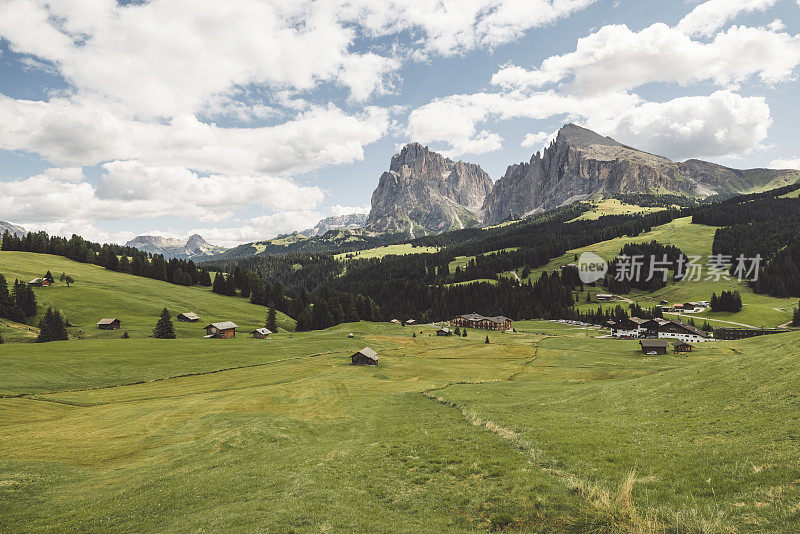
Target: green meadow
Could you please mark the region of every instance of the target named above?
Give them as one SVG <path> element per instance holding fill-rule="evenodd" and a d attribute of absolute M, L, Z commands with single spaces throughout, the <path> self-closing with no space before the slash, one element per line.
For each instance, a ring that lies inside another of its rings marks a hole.
<path fill-rule="evenodd" d="M 176 332 L 181 337 L 203 337 L 202 327 L 212 322 L 232 320 L 245 332 L 263 326 L 268 311 L 265 307 L 252 304 L 246 299 L 217 295 L 208 288 L 178 286 L 164 282 L 110 271 L 98 266 L 76 262 L 59 256 L 21 252 L 0 252 L 0 270 L 11 286 L 16 278 L 26 282 L 36 277 L 42 277 L 49 269 L 57 280 L 63 271 L 75 278 L 75 283 L 69 287 L 57 281 L 53 287 L 34 288 L 41 314 L 49 307 L 60 309 L 74 327 L 69 329 L 70 335 L 89 338 L 108 339 L 119 338 L 125 330 L 133 338 L 150 336 L 162 309 L 166 306 L 174 317 L 183 312 L 196 312 L 201 318 L 199 323 L 184 323 L 175 321 Z M 29 325 L 14 325 L 0 318 L 0 331 L 6 339 L 29 339 L 36 336 L 29 328 L 38 324 L 40 316 L 29 321 Z M 105 317 L 119 318 L 122 323 L 120 331 L 99 331 L 96 322 Z M 294 320 L 279 312 L 278 325 L 283 330 L 294 329 Z"/>
<path fill-rule="evenodd" d="M 792 532 L 800 529 L 800 331 L 733 342 L 704 342 L 688 355 L 643 356 L 636 341 L 608 339 L 602 329 L 548 321 L 516 321 L 517 334 L 469 330 L 467 337 L 436 337 L 434 327 L 359 322 L 313 332 L 280 332 L 268 340 L 254 340 L 243 333 L 263 321 L 265 309 L 240 299 L 126 275 L 46 255 L 1 253 L 0 273 L 29 279 L 46 271 L 70 273 L 76 286 L 36 289 L 40 304 L 60 307 L 75 324 L 72 340 L 42 344 L 20 342 L 0 344 L 0 532 L 501 532 Z M 178 340 L 156 340 L 148 336 L 163 305 L 175 311 L 191 306 L 207 320 L 230 319 L 245 327 L 234 340 L 202 339 L 201 325 L 176 323 Z M 99 315 L 119 316 L 133 337 L 91 329 Z M 380 354 L 378 367 L 352 367 L 349 356 L 367 345 Z M 16 333 L 21 325 L 4 326 Z"/>

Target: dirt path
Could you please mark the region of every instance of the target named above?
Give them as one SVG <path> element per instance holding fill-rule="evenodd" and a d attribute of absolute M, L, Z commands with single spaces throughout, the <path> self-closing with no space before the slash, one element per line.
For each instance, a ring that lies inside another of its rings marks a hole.
<path fill-rule="evenodd" d="M 688 314 L 682 314 L 669 312 L 665 312 L 664 315 L 674 315 L 683 318 L 688 318 L 701 319 L 711 321 L 724 323 L 749 328 L 760 328 L 749 324 L 727 321 L 716 319 L 712 319 L 705 317 L 699 316 L 695 316 Z"/>

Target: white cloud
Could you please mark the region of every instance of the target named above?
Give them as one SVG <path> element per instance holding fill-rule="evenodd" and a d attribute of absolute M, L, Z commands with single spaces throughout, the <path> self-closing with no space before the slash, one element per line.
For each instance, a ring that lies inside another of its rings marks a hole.
<path fill-rule="evenodd" d="M 62 166 L 88 166 L 115 159 L 135 159 L 152 166 L 180 166 L 204 172 L 237 173 L 294 174 L 330 165 L 352 162 L 363 158 L 363 146 L 379 139 L 385 134 L 389 123 L 388 113 L 381 108 L 368 107 L 359 115 L 348 115 L 334 106 L 312 108 L 291 120 L 275 126 L 258 128 L 223 128 L 201 122 L 191 116 L 176 117 L 168 123 L 142 122 L 125 115 L 125 111 L 116 106 L 100 101 L 74 102 L 68 99 L 54 99 L 49 102 L 16 100 L 0 95 L 0 148 L 11 150 L 24 150 L 37 153 L 47 160 Z"/>
<path fill-rule="evenodd" d="M 707 96 L 678 98 L 664 102 L 646 102 L 617 116 L 599 117 L 587 117 L 586 125 L 602 134 L 607 135 L 627 144 L 676 159 L 699 158 L 710 158 L 743 154 L 762 147 L 762 143 L 766 139 L 771 122 L 770 109 L 763 97 L 744 97 L 729 91 L 719 91 Z"/>
<path fill-rule="evenodd" d="M 680 31 L 658 22 L 638 32 L 634 32 L 624 25 L 605 26 L 589 36 L 578 40 L 576 50 L 567 54 L 546 58 L 538 69 L 529 70 L 513 65 L 505 66 L 492 77 L 492 84 L 508 89 L 526 89 L 557 83 L 567 83 L 565 89 L 585 94 L 630 89 L 652 82 L 669 82 L 684 85 L 707 81 L 725 87 L 744 81 L 757 74 L 763 82 L 774 83 L 790 79 L 800 62 L 800 37 L 759 28 L 737 26 L 718 34 L 708 43 L 697 41 Z"/>
<path fill-rule="evenodd" d="M 104 172 L 96 186 L 86 182 L 70 182 L 54 177 L 52 172 L 3 183 L 4 194 L 0 199 L 0 212 L 10 220 L 40 224 L 67 219 L 81 221 L 155 217 L 169 215 L 207 222 L 218 222 L 231 218 L 253 206 L 275 212 L 274 217 L 281 217 L 280 213 L 314 212 L 323 201 L 323 194 L 318 187 L 303 187 L 283 178 L 248 175 L 217 175 L 201 176 L 187 169 L 178 167 L 148 167 L 137 161 L 114 161 L 103 165 Z"/>
<path fill-rule="evenodd" d="M 709 0 L 697 6 L 678 23 L 677 29 L 689 35 L 696 35 L 708 37 L 714 34 L 726 24 L 740 14 L 764 11 L 773 6 L 778 0 Z"/>
<path fill-rule="evenodd" d="M 596 96 L 571 96 L 548 91 L 529 94 L 509 93 L 458 95 L 436 100 L 413 111 L 410 118 L 409 134 L 417 141 L 449 143 L 448 153 L 454 156 L 486 136 L 497 135 L 480 128 L 481 124 L 490 120 L 504 120 L 522 118 L 539 120 L 557 117 L 581 123 L 605 135 L 615 136 L 621 141 L 677 159 L 696 157 L 712 157 L 745 153 L 760 147 L 771 123 L 770 111 L 765 99 L 758 97 L 744 97 L 731 91 L 719 91 L 707 96 L 679 98 L 660 103 L 646 102 L 636 95 L 625 93 L 613 93 Z M 459 117 L 458 121 L 442 122 L 441 116 Z"/>
<path fill-rule="evenodd" d="M 541 131 L 535 134 L 531 133 L 527 133 L 521 144 L 521 146 L 530 148 L 542 145 L 542 144 L 551 140 L 555 137 L 554 135 L 546 132 Z"/>
<path fill-rule="evenodd" d="M 775 159 L 769 163 L 768 168 L 775 169 L 795 169 L 800 170 L 800 157 L 793 159 Z M 800 1 L 798 1 L 798 5 L 800 6 Z"/>

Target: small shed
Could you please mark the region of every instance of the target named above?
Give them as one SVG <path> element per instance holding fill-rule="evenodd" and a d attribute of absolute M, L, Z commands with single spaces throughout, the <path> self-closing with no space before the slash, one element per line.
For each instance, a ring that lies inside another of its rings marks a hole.
<path fill-rule="evenodd" d="M 272 330 L 265 328 L 257 328 L 251 332 L 249 332 L 253 335 L 253 339 L 269 339 L 269 335 L 273 333 Z"/>
<path fill-rule="evenodd" d="M 401 322 L 400 320 L 396 319 L 392 319 L 390 322 L 394 324 L 400 324 Z"/>
<path fill-rule="evenodd" d="M 667 349 L 669 345 L 668 341 L 664 339 L 644 339 L 640 341 L 640 343 L 643 353 L 649 355 L 664 355 L 667 353 Z"/>
<path fill-rule="evenodd" d="M 597 294 L 596 296 L 596 300 L 599 301 L 609 301 L 614 299 L 614 296 L 611 294 Z"/>
<path fill-rule="evenodd" d="M 178 315 L 177 318 L 178 321 L 187 322 L 198 322 L 200 318 L 196 313 L 190 312 L 185 312 Z"/>
<path fill-rule="evenodd" d="M 682 341 L 674 341 L 673 344 L 674 351 L 677 353 L 681 353 L 692 352 L 694 347 L 692 344 Z"/>
<path fill-rule="evenodd" d="M 417 321 L 413 319 L 409 319 L 404 322 L 409 325 L 413 325 L 417 324 Z"/>
<path fill-rule="evenodd" d="M 116 330 L 120 329 L 121 323 L 120 319 L 112 318 L 102 318 L 97 324 L 99 329 L 106 330 Z"/>
<path fill-rule="evenodd" d="M 452 335 L 452 331 L 449 327 L 444 327 L 436 331 L 437 336 L 448 336 Z"/>
<path fill-rule="evenodd" d="M 213 323 L 204 327 L 207 333 L 206 338 L 234 338 L 236 330 L 239 326 L 229 320 L 224 322 Z"/>
<path fill-rule="evenodd" d="M 366 347 L 351 356 L 352 361 L 352 365 L 377 365 L 378 363 L 379 357 L 375 351 L 368 347 Z"/>
<path fill-rule="evenodd" d="M 31 286 L 42 287 L 47 287 L 51 286 L 51 282 L 48 279 L 44 278 L 36 278 L 27 283 Z"/>
<path fill-rule="evenodd" d="M 349 333 L 348 336 L 348 338 L 352 338 L 350 339 L 354 338 L 354 334 L 353 333 Z"/>

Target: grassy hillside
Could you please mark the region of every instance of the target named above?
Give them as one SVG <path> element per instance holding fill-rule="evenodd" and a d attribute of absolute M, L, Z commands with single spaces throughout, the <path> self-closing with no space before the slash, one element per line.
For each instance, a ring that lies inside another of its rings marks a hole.
<path fill-rule="evenodd" d="M 603 199 L 592 203 L 592 208 L 573 220 L 593 220 L 606 215 L 622 215 L 626 214 L 630 215 L 650 213 L 667 209 L 662 207 L 644 207 L 631 204 L 627 204 L 617 199 Z"/>
<path fill-rule="evenodd" d="M 0 253 L 0 270 L 11 284 L 17 278 L 26 281 L 43 276 L 49 269 L 57 279 L 62 271 L 70 274 L 77 281 L 70 288 L 58 283 L 48 288 L 34 288 L 41 313 L 49 306 L 60 309 L 75 327 L 68 329 L 71 335 L 102 339 L 119 338 L 124 330 L 134 338 L 150 336 L 162 309 L 166 306 L 174 316 L 182 312 L 192 311 L 201 316 L 201 323 L 182 323 L 174 321 L 178 337 L 200 337 L 204 332 L 201 327 L 211 322 L 231 320 L 241 327 L 239 331 L 246 332 L 263 325 L 267 314 L 266 307 L 254 305 L 242 298 L 221 296 L 211 292 L 209 288 L 176 286 L 168 283 L 111 271 L 97 266 L 75 262 L 62 257 L 42 254 L 6 251 Z M 29 338 L 35 334 L 23 325 L 12 326 L 8 321 L 0 319 L 0 333 L 9 340 Z M 116 317 L 122 321 L 122 331 L 99 331 L 95 323 L 102 317 Z M 293 329 L 295 321 L 279 312 L 278 323 L 282 329 Z M 35 326 L 39 320 L 38 316 L 28 323 Z"/>
<path fill-rule="evenodd" d="M 432 247 L 414 246 L 408 242 L 403 244 L 396 244 L 384 246 L 353 252 L 348 254 L 344 253 L 335 255 L 335 259 L 345 259 L 349 255 L 355 258 L 361 259 L 380 258 L 389 255 L 402 255 L 415 254 L 434 253 L 440 250 L 436 247 Z"/>
<path fill-rule="evenodd" d="M 649 531 L 702 532 L 794 531 L 798 526 L 798 439 L 794 434 L 800 367 L 793 352 L 800 334 L 766 337 L 745 342 L 707 343 L 688 356 L 641 357 L 635 342 L 595 338 L 597 330 L 532 320 L 517 325 L 529 334 L 489 334 L 492 344 L 483 344 L 485 332 L 471 330 L 467 338 L 437 338 L 428 327 L 412 328 L 359 322 L 319 332 L 282 334 L 271 340 L 92 340 L 3 346 L 0 357 L 0 447 L 0 532 L 102 531 L 107 532 L 197 531 L 354 532 L 471 532 L 480 531 L 599 532 Z M 379 350 L 380 365 L 370 368 L 349 366 L 349 354 L 365 345 Z M 633 470 L 632 485 L 622 484 Z"/>
<path fill-rule="evenodd" d="M 781 325 L 791 320 L 792 309 L 798 304 L 794 300 L 755 294 L 746 283 L 735 281 L 702 281 L 684 281 L 669 285 L 653 293 L 632 292 L 625 297 L 646 307 L 651 307 L 663 300 L 673 303 L 702 300 L 709 300 L 713 291 L 719 295 L 722 291 L 738 290 L 742 295 L 744 307 L 739 313 L 719 312 L 708 312 L 687 315 L 701 321 L 708 319 L 714 326 L 725 326 L 724 321 L 745 324 L 758 327 L 764 326 L 771 327 Z M 545 271 L 551 271 L 576 260 L 575 256 L 588 251 L 593 252 L 608 260 L 616 256 L 624 244 L 645 242 L 655 240 L 662 243 L 675 245 L 688 255 L 701 255 L 705 260 L 710 254 L 716 227 L 691 224 L 691 218 L 686 216 L 635 237 L 621 237 L 572 250 L 542 267 L 531 271 L 531 277 L 537 278 Z M 608 292 L 600 286 L 588 289 L 592 295 Z M 579 307 L 583 309 L 598 306 L 593 297 L 593 304 L 582 303 Z M 521 275 L 523 269 L 518 269 L 517 276 Z M 585 297 L 585 291 L 581 296 L 582 302 Z M 508 277 L 512 273 L 503 273 Z"/>

